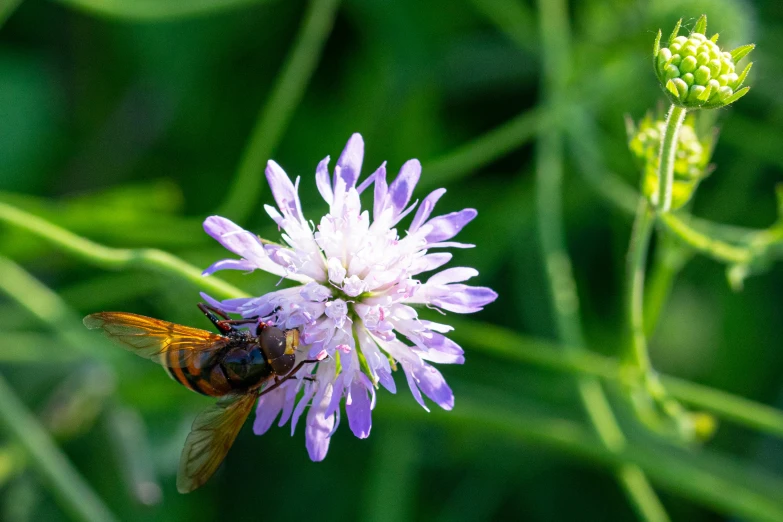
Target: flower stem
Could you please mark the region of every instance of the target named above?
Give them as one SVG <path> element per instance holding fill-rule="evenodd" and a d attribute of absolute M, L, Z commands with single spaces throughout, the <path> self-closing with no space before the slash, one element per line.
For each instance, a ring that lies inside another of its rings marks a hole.
<path fill-rule="evenodd" d="M 631 341 L 629 345 L 628 359 L 645 375 L 652 370 L 647 345 L 644 323 L 644 284 L 647 255 L 654 224 L 654 215 L 650 209 L 646 199 L 640 198 L 633 229 L 627 261 L 627 277 L 628 285 L 627 306 L 631 337 Z"/>
<path fill-rule="evenodd" d="M 226 197 L 216 213 L 239 222 L 244 222 L 254 209 L 262 187 L 264 166 L 281 139 L 295 110 L 298 105 L 313 74 L 326 41 L 331 31 L 339 0 L 310 0 L 293 48 L 288 56 L 269 97 L 259 114 L 241 159 L 239 167 Z"/>
<path fill-rule="evenodd" d="M 76 518 L 88 522 L 109 522 L 117 520 L 55 444 L 40 424 L 24 405 L 2 375 L 0 375 L 0 423 L 4 428 L 28 454 L 30 461 L 66 510 Z"/>
<path fill-rule="evenodd" d="M 156 249 L 120 249 L 107 247 L 91 241 L 31 214 L 0 202 L 0 220 L 23 230 L 33 233 L 69 253 L 77 257 L 102 268 L 118 270 L 132 268 L 140 268 L 175 276 L 188 281 L 197 287 L 206 290 L 222 298 L 245 297 L 246 293 L 214 276 L 204 277 L 198 268 L 169 253 Z"/>
<path fill-rule="evenodd" d="M 671 214 L 659 215 L 660 222 L 665 225 L 666 229 L 688 245 L 701 253 L 718 261 L 739 264 L 749 263 L 754 257 L 754 252 L 747 247 L 733 245 L 714 238 L 695 229 L 677 215 Z"/>
<path fill-rule="evenodd" d="M 644 329 L 647 339 L 651 337 L 654 333 L 666 301 L 671 293 L 676 277 L 693 256 L 693 252 L 675 243 L 676 239 L 669 235 L 659 236 L 659 240 L 654 261 L 646 285 L 644 307 Z"/>
<path fill-rule="evenodd" d="M 539 132 L 536 160 L 536 182 L 537 210 L 541 247 L 547 272 L 553 311 L 555 315 L 558 336 L 566 345 L 581 348 L 585 345 L 579 317 L 579 301 L 570 261 L 565 245 L 562 206 L 563 147 L 561 131 L 548 127 Z M 566 91 L 570 66 L 570 29 L 568 25 L 568 8 L 565 0 L 539 0 L 540 34 L 542 40 L 543 70 L 542 90 L 546 94 L 545 107 L 553 111 L 566 102 Z M 583 376 L 577 381 L 580 397 L 592 425 L 604 446 L 612 453 L 624 451 L 626 440 L 599 381 L 594 378 Z M 616 477 L 640 519 L 650 522 L 667 522 L 669 518 L 659 499 L 641 469 L 631 464 L 623 464 L 617 468 Z"/>
<path fill-rule="evenodd" d="M 622 383 L 631 378 L 639 378 L 616 360 L 578 347 L 567 348 L 548 341 L 522 336 L 510 330 L 473 321 L 452 319 L 451 323 L 455 328 L 452 334 L 454 340 L 471 348 L 506 360 L 536 365 L 552 371 L 583 376 L 591 376 L 614 383 Z M 733 394 L 670 376 L 660 375 L 661 382 L 669 394 L 676 399 L 697 408 L 710 412 L 718 417 L 783 439 L 783 411 Z"/>
<path fill-rule="evenodd" d="M 657 210 L 661 213 L 665 213 L 670 211 L 672 203 L 672 195 L 674 176 L 674 164 L 679 132 L 686 115 L 687 109 L 672 104 L 667 116 L 665 131 L 661 145 L 659 160 L 659 187 L 656 204 Z"/>

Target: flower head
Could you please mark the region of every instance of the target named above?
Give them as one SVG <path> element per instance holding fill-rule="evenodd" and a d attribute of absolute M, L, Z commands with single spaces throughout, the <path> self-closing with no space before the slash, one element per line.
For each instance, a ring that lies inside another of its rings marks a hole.
<path fill-rule="evenodd" d="M 440 372 L 431 363 L 462 364 L 463 350 L 444 335 L 452 327 L 418 318 L 417 305 L 458 313 L 473 313 L 498 297 L 490 288 L 469 286 L 463 283 L 478 274 L 473 268 L 452 267 L 424 277 L 449 262 L 453 255 L 440 250 L 447 247 L 466 248 L 470 245 L 449 241 L 478 214 L 470 208 L 432 218 L 433 207 L 446 190 L 438 188 L 419 202 L 410 203 L 422 169 L 417 159 L 405 163 L 392 183 L 388 183 L 385 163 L 359 184 L 365 144 L 359 134 L 352 135 L 330 175 L 328 156 L 316 166 L 316 186 L 330 210 L 316 225 L 305 218 L 298 195 L 299 177 L 293 183 L 278 164 L 270 160 L 265 173 L 277 206 L 265 205 L 265 210 L 282 231 L 283 245 L 266 242 L 223 217 L 213 216 L 205 219 L 204 230 L 240 258 L 220 260 L 204 271 L 205 276 L 222 269 L 249 271 L 260 269 L 302 284 L 257 297 L 219 301 L 203 296 L 214 305 L 246 317 L 256 317 L 286 329 L 300 329 L 299 361 L 324 352 L 330 356 L 316 365 L 305 365 L 296 377 L 259 399 L 254 431 L 260 435 L 268 430 L 280 414 L 279 426 L 290 420 L 292 433 L 306 409 L 306 445 L 311 458 L 317 461 L 325 458 L 331 436 L 339 424 L 342 401 L 351 431 L 360 439 L 369 436 L 378 383 L 395 394 L 392 370 L 401 366 L 414 398 L 427 410 L 422 393 L 445 410 L 453 407 L 454 397 Z M 372 212 L 361 209 L 360 194 L 373 186 L 374 195 Z M 416 210 L 404 236 L 397 232 L 402 220 Z"/>
<path fill-rule="evenodd" d="M 681 25 L 681 19 L 676 25 L 665 47 L 661 47 L 661 31 L 659 31 L 654 44 L 654 67 L 657 76 L 672 103 L 689 109 L 722 107 L 734 102 L 746 94 L 750 87 L 742 87 L 752 64 L 750 62 L 739 75 L 735 70 L 735 64 L 753 49 L 754 45 L 750 44 L 739 47 L 730 52 L 725 52 L 717 45 L 718 33 L 709 38 L 705 36 L 707 23 L 706 15 L 702 15 L 697 22 L 692 33 L 687 37 L 678 35 Z"/>
<path fill-rule="evenodd" d="M 693 117 L 689 116 L 685 120 L 678 134 L 674 165 L 674 180 L 672 190 L 672 209 L 679 209 L 690 200 L 699 183 L 711 173 L 710 160 L 714 147 L 716 133 L 712 133 L 705 139 L 699 139 L 695 131 Z M 666 125 L 665 118 L 661 115 L 656 118 L 649 112 L 636 126 L 629 118 L 627 122 L 629 149 L 633 154 L 643 174 L 642 188 L 644 193 L 651 201 L 656 199 L 659 188 L 659 158 L 661 139 L 664 134 Z"/>

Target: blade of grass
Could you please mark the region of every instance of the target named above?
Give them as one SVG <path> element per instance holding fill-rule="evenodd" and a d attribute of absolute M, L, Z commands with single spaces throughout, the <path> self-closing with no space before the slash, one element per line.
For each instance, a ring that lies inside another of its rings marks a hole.
<path fill-rule="evenodd" d="M 536 156 L 536 181 L 539 236 L 550 289 L 551 309 L 555 316 L 557 336 L 568 346 L 583 348 L 585 343 L 580 321 L 578 296 L 565 241 L 562 204 L 563 153 L 561 132 L 553 127 L 539 132 Z M 542 90 L 545 94 L 544 103 L 553 111 L 566 102 L 566 91 L 570 66 L 570 33 L 566 0 L 539 0 L 539 30 L 542 43 L 543 69 Z M 577 384 L 581 400 L 592 425 L 605 447 L 611 452 L 622 452 L 626 445 L 626 439 L 616 419 L 599 381 L 593 377 L 581 376 Z M 624 492 L 640 519 L 650 522 L 667 522 L 669 517 L 652 487 L 640 469 L 632 464 L 622 464 L 616 471 L 616 476 Z"/>
<path fill-rule="evenodd" d="M 461 179 L 489 163 L 500 158 L 518 148 L 531 140 L 546 122 L 546 116 L 539 110 L 532 110 L 523 113 L 504 124 L 462 146 L 438 158 L 423 163 L 423 170 L 427 174 L 420 179 L 419 186 L 423 189 L 439 186 Z"/>
<path fill-rule="evenodd" d="M 268 2 L 270 0 L 56 0 L 68 7 L 99 16 L 121 19 L 152 21 L 156 21 L 194 16 L 205 16 L 225 10 L 239 8 Z"/>
<path fill-rule="evenodd" d="M 117 520 L 57 446 L 35 418 L 24 405 L 2 375 L 0 375 L 0 422 L 6 431 L 28 454 L 30 463 L 36 470 L 66 511 L 76 519 L 88 522 L 109 522 Z"/>
<path fill-rule="evenodd" d="M 22 2 L 22 0 L 0 0 L 0 29 L 7 20 L 14 12 Z"/>
<path fill-rule="evenodd" d="M 211 293 L 220 298 L 243 297 L 248 296 L 237 288 L 213 276 L 203 277 L 200 270 L 173 255 L 158 249 L 120 249 L 107 247 L 93 242 L 26 212 L 0 202 L 0 222 L 4 222 L 35 235 L 71 254 L 89 263 L 103 268 L 116 270 L 138 268 L 158 272 L 188 281 L 195 286 Z"/>
<path fill-rule="evenodd" d="M 611 451 L 589 431 L 577 423 L 568 420 L 535 416 L 521 417 L 514 412 L 470 399 L 464 392 L 454 410 L 447 412 L 436 410 L 425 416 L 408 402 L 398 398 L 387 400 L 377 414 L 390 416 L 408 422 L 415 421 L 439 424 L 445 427 L 450 435 L 459 437 L 460 432 L 480 432 L 520 443 L 536 445 L 570 455 L 590 463 L 616 470 L 631 466 L 641 470 L 663 489 L 720 512 L 756 520 L 773 521 L 783 520 L 783 498 L 779 494 L 783 489 L 783 481 L 779 478 L 760 471 L 750 469 L 733 460 L 705 452 L 691 453 L 676 447 L 629 443 L 620 451 Z"/>
<path fill-rule="evenodd" d="M 330 33 L 340 0 L 310 0 L 293 48 L 289 54 L 266 103 L 260 111 L 256 122 L 225 200 L 217 210 L 217 214 L 228 217 L 240 223 L 245 221 L 255 207 L 262 188 L 264 167 L 277 146 L 295 111 L 315 70 L 323 48 Z"/>

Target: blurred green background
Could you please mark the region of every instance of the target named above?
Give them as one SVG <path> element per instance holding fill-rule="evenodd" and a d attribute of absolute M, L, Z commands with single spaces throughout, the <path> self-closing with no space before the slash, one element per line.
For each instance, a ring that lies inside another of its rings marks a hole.
<path fill-rule="evenodd" d="M 0 199 L 104 245 L 123 248 L 152 247 L 169 251 L 202 269 L 225 254 L 201 231 L 201 220 L 219 209 L 268 239 L 278 234 L 260 205 L 273 201 L 263 182 L 256 198 L 252 188 L 225 202 L 239 170 L 258 182 L 264 161 L 272 156 L 290 175 L 302 175 L 301 192 L 306 215 L 314 220 L 326 209 L 314 186 L 314 165 L 327 154 L 336 159 L 351 132 L 362 132 L 366 143 L 365 175 L 386 159 L 393 172 L 411 156 L 422 160 L 424 171 L 417 198 L 438 185 L 449 189 L 438 210 L 478 209 L 479 217 L 459 237 L 478 248 L 456 252 L 453 264 L 477 267 L 479 284 L 496 288 L 501 297 L 476 317 L 456 318 L 455 339 L 466 348 L 466 365 L 440 368 L 457 394 L 454 412 L 419 410 L 398 374 L 398 397 L 380 390 L 370 439 L 356 440 L 343 422 L 323 463 L 308 461 L 301 425 L 292 438 L 287 425 L 256 438 L 248 422 L 218 473 L 205 487 L 184 497 L 174 487 L 179 452 L 193 417 L 210 402 L 169 380 L 161 369 L 83 331 L 79 317 L 100 310 L 132 311 L 194 326 L 209 327 L 195 306 L 199 289 L 184 280 L 142 269 L 107 271 L 15 227 L 0 225 L 0 374 L 119 520 L 438 520 L 633 520 L 635 516 L 598 444 L 581 449 L 570 440 L 592 433 L 577 394 L 574 377 L 510 359 L 485 346 L 512 352 L 517 342 L 556 337 L 536 223 L 535 132 L 550 124 L 561 129 L 564 162 L 563 215 L 587 341 L 593 351 L 617 357 L 625 340 L 623 303 L 624 267 L 632 216 L 596 190 L 596 173 L 606 166 L 635 188 L 638 176 L 627 150 L 623 114 L 639 119 L 663 99 L 651 67 L 652 42 L 659 27 L 667 34 L 680 16 L 688 27 L 704 12 L 726 48 L 756 42 L 750 93 L 733 107 L 710 114 L 722 130 L 714 159 L 718 169 L 699 187 L 692 213 L 719 222 L 763 229 L 776 220 L 775 188 L 783 165 L 783 4 L 777 1 L 573 1 L 568 7 L 572 49 L 567 70 L 555 71 L 569 85 L 560 100 L 578 117 L 544 114 L 541 103 L 551 95 L 542 86 L 542 18 L 534 2 L 507 0 L 347 0 L 343 2 L 259 0 L 1 0 L 0 19 Z M 783 409 L 783 269 L 777 264 L 748 279 L 740 293 L 728 287 L 724 265 L 674 249 L 683 271 L 663 271 L 655 284 L 673 284 L 650 347 L 657 370 Z M 605 391 L 645 471 L 667 455 L 741 484 L 747 472 L 774 492 L 747 502 L 779 502 L 783 492 L 771 475 L 783 475 L 783 440 L 724 421 L 703 447 L 672 445 L 640 427 L 619 387 L 609 384 Z M 72 520 L 40 462 L 23 452 L 17 436 L 0 437 L 0 521 Z M 663 470 L 652 479 L 672 520 L 729 520 L 731 510 L 690 490 L 720 486 Z M 224 278 L 253 295 L 273 290 L 277 278 L 226 273 Z M 298 36 L 309 15 L 314 21 L 304 44 Z"/>

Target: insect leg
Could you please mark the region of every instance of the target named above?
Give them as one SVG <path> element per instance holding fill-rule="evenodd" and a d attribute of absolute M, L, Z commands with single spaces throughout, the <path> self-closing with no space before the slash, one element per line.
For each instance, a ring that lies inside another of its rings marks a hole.
<path fill-rule="evenodd" d="M 223 311 L 204 303 L 198 303 L 198 307 L 211 322 L 222 332 L 227 332 L 231 330 L 231 326 L 225 323 L 230 317 Z M 219 319 L 215 314 L 215 313 L 224 318 L 223 320 Z"/>
<path fill-rule="evenodd" d="M 215 326 L 222 332 L 227 332 L 231 330 L 233 326 L 257 323 L 258 319 L 254 318 L 234 320 L 235 319 L 230 319 L 226 312 L 217 308 L 204 303 L 199 303 L 198 307 Z M 224 318 L 221 321 L 214 313 Z"/>
<path fill-rule="evenodd" d="M 273 384 L 265 389 L 258 395 L 259 397 L 267 393 L 272 391 L 277 388 L 285 382 L 295 376 L 299 369 L 306 364 L 311 363 L 316 363 L 321 361 L 318 359 L 313 359 L 311 360 L 306 360 L 302 361 L 296 366 L 287 374 L 281 378 Z"/>

